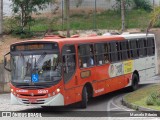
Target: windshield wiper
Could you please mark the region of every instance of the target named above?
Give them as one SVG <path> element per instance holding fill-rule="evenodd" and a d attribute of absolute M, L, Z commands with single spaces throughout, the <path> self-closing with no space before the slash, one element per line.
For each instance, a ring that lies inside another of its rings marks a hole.
<path fill-rule="evenodd" d="M 38 59 L 37 61 L 35 57 L 34 65 L 34 69 L 31 71 L 34 73 L 36 73 L 37 69 L 36 67 L 37 67 L 40 62 L 44 59 L 47 53 L 45 52 L 44 51 Z"/>
<path fill-rule="evenodd" d="M 47 53 L 45 52 L 43 52 L 37 61 L 36 63 L 35 61 L 35 66 L 37 66 L 45 57 Z"/>

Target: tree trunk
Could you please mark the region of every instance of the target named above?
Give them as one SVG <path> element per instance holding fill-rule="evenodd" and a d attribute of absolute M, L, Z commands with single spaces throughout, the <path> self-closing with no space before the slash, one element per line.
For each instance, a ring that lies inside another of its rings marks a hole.
<path fill-rule="evenodd" d="M 3 33 L 3 0 L 0 0 L 0 35 L 4 34 Z"/>
<path fill-rule="evenodd" d="M 66 18 L 67 30 L 67 37 L 70 37 L 70 0 L 64 0 L 65 2 L 64 4 L 65 8 L 65 16 L 64 17 Z"/>
<path fill-rule="evenodd" d="M 126 31 L 125 30 L 125 0 L 121 0 L 121 13 L 122 25 L 122 32 Z"/>

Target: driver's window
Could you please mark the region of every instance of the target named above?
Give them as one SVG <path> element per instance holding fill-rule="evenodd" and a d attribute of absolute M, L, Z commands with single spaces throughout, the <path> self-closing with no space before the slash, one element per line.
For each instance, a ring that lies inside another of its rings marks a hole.
<path fill-rule="evenodd" d="M 74 73 L 76 68 L 76 63 L 75 50 L 75 46 L 73 45 L 68 45 L 64 46 L 62 51 L 63 63 L 64 77 L 64 82 L 66 83 L 70 80 Z"/>

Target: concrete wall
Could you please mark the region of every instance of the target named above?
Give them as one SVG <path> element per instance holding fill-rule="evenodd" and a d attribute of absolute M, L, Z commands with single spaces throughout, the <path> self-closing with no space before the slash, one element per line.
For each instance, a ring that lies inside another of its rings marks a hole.
<path fill-rule="evenodd" d="M 70 3 L 71 9 L 78 9 L 76 10 L 80 9 L 87 10 L 94 9 L 95 5 L 95 0 L 70 0 Z M 97 2 L 96 1 L 97 5 L 97 9 L 104 9 L 102 10 L 112 9 L 114 4 L 115 4 L 115 1 L 117 0 L 96 0 Z M 12 15 L 11 4 L 12 3 L 11 0 L 5 0 L 3 1 L 4 3 L 4 15 L 6 16 L 10 16 Z M 59 10 L 60 9 L 62 9 L 62 4 L 63 4 L 62 0 L 57 0 L 57 4 L 55 5 L 51 5 L 53 4 L 48 5 L 47 9 L 43 10 L 43 12 L 53 12 L 58 5 Z M 153 4 L 153 1 L 155 1 L 155 5 L 159 6 L 160 4 L 160 0 L 148 0 L 152 3 L 150 4 Z M 82 5 L 81 3 L 79 7 L 77 7 L 77 5 L 78 1 L 82 1 Z"/>
<path fill-rule="evenodd" d="M 10 89 L 8 84 L 11 79 L 10 73 L 5 70 L 4 67 L 3 63 L 1 63 L 0 66 L 0 93 L 5 92 L 10 92 Z"/>

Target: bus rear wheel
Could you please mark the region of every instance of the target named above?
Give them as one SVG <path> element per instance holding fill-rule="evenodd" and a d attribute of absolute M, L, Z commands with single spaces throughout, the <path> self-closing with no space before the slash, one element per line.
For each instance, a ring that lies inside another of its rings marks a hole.
<path fill-rule="evenodd" d="M 139 85 L 138 86 L 139 79 L 137 74 L 133 74 L 132 80 L 131 91 L 133 91 L 137 90 Z"/>
<path fill-rule="evenodd" d="M 81 108 L 87 108 L 88 98 L 88 94 L 86 86 L 83 88 L 82 95 Z"/>

